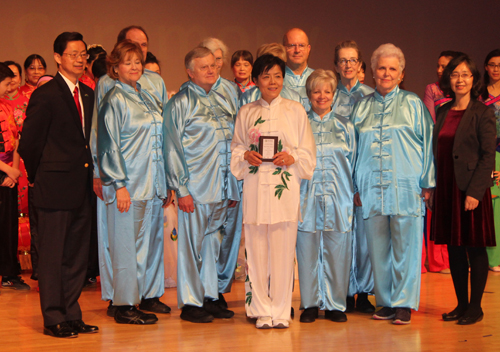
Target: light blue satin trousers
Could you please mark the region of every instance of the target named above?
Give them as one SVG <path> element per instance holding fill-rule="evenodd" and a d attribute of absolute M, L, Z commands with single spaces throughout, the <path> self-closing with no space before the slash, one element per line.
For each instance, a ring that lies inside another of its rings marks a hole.
<path fill-rule="evenodd" d="M 242 202 L 238 202 L 236 206 L 232 208 L 228 208 L 227 215 L 227 222 L 224 231 L 219 255 L 219 259 L 217 263 L 218 283 L 218 291 L 221 293 L 226 293 L 230 292 L 234 277 L 238 256 L 242 232 L 242 217 L 243 213 L 242 208 Z"/>
<path fill-rule="evenodd" d="M 418 311 L 420 294 L 422 245 L 423 237 L 423 216 L 375 216 L 364 220 L 369 253 L 374 275 L 374 288 L 377 306 L 398 308 L 411 308 Z"/>

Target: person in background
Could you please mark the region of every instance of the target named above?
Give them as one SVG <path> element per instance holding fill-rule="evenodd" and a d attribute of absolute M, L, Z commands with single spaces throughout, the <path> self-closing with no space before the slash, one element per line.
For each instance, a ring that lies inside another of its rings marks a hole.
<path fill-rule="evenodd" d="M 361 61 L 361 65 L 357 75 L 358 79 L 358 81 L 362 84 L 364 84 L 365 80 L 366 68 L 366 63 L 363 61 Z"/>
<path fill-rule="evenodd" d="M 89 59 L 88 59 L 84 74 L 79 80 L 94 90 L 95 90 L 95 84 L 94 77 L 92 71 L 92 67 L 95 60 L 100 57 L 106 57 L 106 50 L 100 45 L 98 44 L 88 45 L 87 51 L 89 55 Z"/>
<path fill-rule="evenodd" d="M 235 82 L 242 94 L 243 93 L 250 88 L 255 86 L 251 78 L 251 74 L 253 63 L 253 56 L 249 51 L 245 50 L 239 50 L 232 54 L 231 61 L 231 68 L 233 72 Z"/>
<path fill-rule="evenodd" d="M 155 55 L 150 52 L 147 52 L 146 58 L 145 61 L 145 68 L 149 70 L 157 73 L 160 75 L 161 75 L 161 71 L 160 64 Z"/>
<path fill-rule="evenodd" d="M 496 242 L 497 247 L 487 247 L 488 258 L 490 270 L 500 273 L 500 189 L 498 185 L 498 179 L 500 175 L 500 88 L 500 49 L 496 49 L 487 54 L 484 63 L 485 72 L 483 78 L 484 85 L 480 100 L 494 109 L 496 120 L 497 147 L 495 157 L 496 163 L 495 170 L 496 182 L 491 189 L 493 205 Z"/>
<path fill-rule="evenodd" d="M 374 92 L 373 88 L 367 86 L 360 83 L 357 75 L 359 71 L 362 60 L 361 52 L 356 42 L 352 40 L 346 40 L 337 44 L 334 53 L 334 63 L 336 72 L 340 77 L 340 81 L 337 86 L 332 108 L 335 115 L 340 116 L 350 121 L 353 121 L 352 111 L 355 104 L 364 97 Z M 373 313 L 375 308 L 368 299 L 368 294 L 373 292 L 373 274 L 368 250 L 362 210 L 362 207 L 354 206 L 354 218 L 352 242 L 352 259 L 351 264 L 349 289 L 346 301 L 346 313 L 352 312 L 355 308 L 359 311 L 365 313 Z M 357 294 L 357 301 L 354 299 Z"/>
<path fill-rule="evenodd" d="M 26 58 L 24 63 L 25 75 L 25 84 L 20 87 L 20 94 L 30 99 L 31 95 L 36 88 L 38 81 L 41 76 L 45 75 L 47 66 L 44 58 L 37 54 L 32 54 Z"/>
<path fill-rule="evenodd" d="M 495 118 L 493 110 L 477 100 L 481 87 L 480 73 L 472 59 L 464 53 L 458 53 L 448 64 L 444 70 L 440 83 L 445 96 L 449 96 L 452 100 L 438 109 L 433 139 L 433 150 L 437 173 L 437 183 L 432 203 L 433 211 L 431 237 L 436 243 L 448 245 L 450 268 L 458 304 L 451 312 L 442 315 L 444 321 L 458 321 L 458 325 L 469 325 L 481 321 L 484 315 L 481 305 L 482 296 L 486 285 L 488 274 L 488 258 L 486 247 L 496 245 L 494 229 L 491 193 L 492 175 L 495 165 L 496 133 L 495 128 Z M 470 297 L 469 294 L 469 269 L 470 271 Z"/>
<path fill-rule="evenodd" d="M 30 286 L 26 284 L 20 276 L 20 268 L 17 257 L 18 243 L 18 230 L 17 183 L 21 173 L 19 169 L 19 155 L 17 151 L 18 145 L 18 131 L 11 107 L 0 100 L 0 211 L 0 266 L 1 288 L 20 290 L 30 290 Z M 0 63 L 0 96 L 4 95 L 10 87 L 14 74 L 10 68 L 3 63 Z"/>
<path fill-rule="evenodd" d="M 8 66 L 12 71 L 14 73 L 14 77 L 11 82 L 8 88 L 6 93 L 1 97 L 1 101 L 11 106 L 13 111 L 16 122 L 19 132 L 22 132 L 22 128 L 24 120 L 26 116 L 25 114 L 29 100 L 26 96 L 19 93 L 22 76 L 22 70 L 21 66 L 17 63 L 13 61 L 7 61 L 3 63 Z"/>
<path fill-rule="evenodd" d="M 42 86 L 47 83 L 55 77 L 51 75 L 43 75 L 39 80 L 37 84 L 37 88 L 41 87 Z"/>
<path fill-rule="evenodd" d="M 222 68 L 226 62 L 228 51 L 228 47 L 219 39 L 210 37 L 203 40 L 198 46 L 207 48 L 212 51 L 213 55 L 214 55 L 217 67 L 218 75 L 220 76 Z"/>
<path fill-rule="evenodd" d="M 420 264 L 422 250 L 423 220 L 425 213 L 424 201 L 428 203 L 432 189 L 435 185 L 435 175 L 431 143 L 433 125 L 431 116 L 422 101 L 413 93 L 402 90 L 398 87 L 405 64 L 405 59 L 402 50 L 392 44 L 383 44 L 374 51 L 371 58 L 371 65 L 376 84 L 376 91 L 356 103 L 352 114 L 353 122 L 358 133 L 358 157 L 355 170 L 355 179 L 359 192 L 355 197 L 355 205 L 362 206 L 364 224 L 374 279 L 374 288 L 377 306 L 383 307 L 372 316 L 376 320 L 392 320 L 393 324 L 402 325 L 411 323 L 411 309 L 418 310 L 420 294 Z"/>
<path fill-rule="evenodd" d="M 286 61 L 286 73 L 284 79 L 284 85 L 297 91 L 300 95 L 307 113 L 310 109 L 310 105 L 305 86 L 306 81 L 309 76 L 314 70 L 308 67 L 308 61 L 311 48 L 307 34 L 302 29 L 296 28 L 292 28 L 286 32 L 283 38 L 283 45 L 286 49 L 287 60 Z"/>
<path fill-rule="evenodd" d="M 301 180 L 301 216 L 304 221 L 299 223 L 296 247 L 301 297 L 301 306 L 304 310 L 300 317 L 300 322 L 313 322 L 318 316 L 318 309 L 325 310 L 325 318 L 337 322 L 344 322 L 348 320 L 345 314 L 351 265 L 352 235 L 354 211 L 353 207 L 354 185 L 352 177 L 356 158 L 356 136 L 354 126 L 349 119 L 335 114 L 331 107 L 336 89 L 337 81 L 333 72 L 317 68 L 306 81 L 306 90 L 312 105 L 308 116 L 316 143 L 316 166 L 312 180 Z"/>

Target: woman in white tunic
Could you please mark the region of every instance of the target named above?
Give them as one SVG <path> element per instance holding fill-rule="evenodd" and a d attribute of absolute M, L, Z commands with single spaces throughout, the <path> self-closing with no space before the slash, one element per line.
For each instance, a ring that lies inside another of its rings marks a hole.
<path fill-rule="evenodd" d="M 263 55 L 256 60 L 252 72 L 252 77 L 262 94 L 262 98 L 241 108 L 237 117 L 232 144 L 231 170 L 235 177 L 244 180 L 243 193 L 243 221 L 245 230 L 247 259 L 246 298 L 245 308 L 248 316 L 257 319 L 256 328 L 288 328 L 291 309 L 294 257 L 297 234 L 297 225 L 300 218 L 300 179 L 311 179 L 316 163 L 316 148 L 313 134 L 304 109 L 300 103 L 280 98 L 286 64 L 280 59 L 272 55 Z M 276 137 L 276 151 L 259 148 L 259 141 L 260 137 Z"/>

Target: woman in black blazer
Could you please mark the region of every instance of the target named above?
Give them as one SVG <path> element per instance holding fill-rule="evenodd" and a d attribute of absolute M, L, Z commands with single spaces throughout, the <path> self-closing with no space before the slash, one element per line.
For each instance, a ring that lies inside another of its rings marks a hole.
<path fill-rule="evenodd" d="M 477 100 L 480 90 L 480 74 L 475 64 L 466 54 L 461 53 L 448 64 L 439 83 L 444 93 L 454 99 L 438 109 L 433 138 L 433 149 L 437 173 L 436 187 L 433 199 L 433 211 L 431 237 L 437 244 L 448 244 L 450 267 L 458 303 L 457 307 L 449 313 L 443 313 L 443 320 L 448 321 L 458 320 L 458 324 L 463 325 L 473 324 L 483 319 L 483 312 L 481 308 L 481 301 L 488 275 L 488 259 L 485 246 L 495 246 L 495 239 L 490 188 L 492 184 L 491 176 L 495 166 L 496 132 L 494 112 Z M 471 294 L 469 303 L 468 288 L 469 263 L 471 276 Z"/>

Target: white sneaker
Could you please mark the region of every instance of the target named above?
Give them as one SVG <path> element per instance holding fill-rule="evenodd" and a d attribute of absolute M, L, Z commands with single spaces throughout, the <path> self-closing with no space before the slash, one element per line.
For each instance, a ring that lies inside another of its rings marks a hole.
<path fill-rule="evenodd" d="M 272 321 L 271 317 L 269 317 L 265 316 L 267 317 L 262 317 L 258 318 L 256 324 L 256 328 L 261 329 L 268 329 L 272 328 Z"/>
<path fill-rule="evenodd" d="M 273 328 L 280 329 L 290 328 L 289 327 L 289 321 L 287 320 L 273 320 Z"/>

